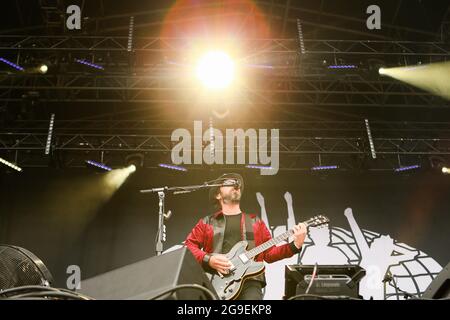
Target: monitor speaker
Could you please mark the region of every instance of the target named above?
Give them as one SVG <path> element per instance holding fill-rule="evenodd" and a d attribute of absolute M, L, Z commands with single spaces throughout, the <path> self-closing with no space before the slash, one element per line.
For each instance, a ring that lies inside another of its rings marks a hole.
<path fill-rule="evenodd" d="M 195 259 L 191 252 L 185 247 L 179 249 L 157 256 L 146 259 L 109 272 L 81 281 L 79 292 L 92 298 L 105 300 L 114 299 L 120 299 L 147 300 L 152 299 L 175 300 L 206 300 L 212 298 L 208 292 L 212 292 L 216 300 L 217 295 L 208 278 L 200 265 Z M 207 290 L 199 290 L 198 285 Z M 189 287 L 190 284 L 198 287 L 197 288 Z M 181 286 L 185 288 L 178 288 Z"/>
<path fill-rule="evenodd" d="M 285 292 L 284 299 L 317 299 L 323 297 L 331 298 L 336 297 L 360 298 L 359 293 L 359 282 L 365 275 L 365 270 L 359 266 L 353 265 L 318 265 L 316 271 L 316 276 L 312 280 L 312 275 L 316 266 L 312 265 L 287 265 L 285 268 Z"/>

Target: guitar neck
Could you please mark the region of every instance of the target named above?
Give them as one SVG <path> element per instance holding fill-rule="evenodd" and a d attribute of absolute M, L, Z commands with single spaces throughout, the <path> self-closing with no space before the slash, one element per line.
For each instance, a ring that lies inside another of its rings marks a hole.
<path fill-rule="evenodd" d="M 260 245 L 246 252 L 246 256 L 250 259 L 252 259 L 261 253 L 278 244 L 287 239 L 294 234 L 294 230 L 291 229 L 276 237 L 271 239 Z M 315 227 L 320 226 L 329 222 L 328 218 L 322 215 L 318 215 L 303 222 L 307 227 Z"/>
<path fill-rule="evenodd" d="M 248 251 L 246 254 L 249 259 L 251 259 L 255 257 L 261 253 L 267 250 L 273 246 L 278 244 L 287 239 L 294 233 L 293 229 L 291 229 L 280 235 L 267 241 L 264 243 Z"/>

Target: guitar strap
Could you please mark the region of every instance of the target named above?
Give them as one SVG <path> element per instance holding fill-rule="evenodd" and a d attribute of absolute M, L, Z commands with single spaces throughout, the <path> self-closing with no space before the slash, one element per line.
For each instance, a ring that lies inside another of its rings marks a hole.
<path fill-rule="evenodd" d="M 242 233 L 242 238 L 248 242 L 248 248 L 247 250 L 253 249 L 255 247 L 254 234 L 253 229 L 253 225 L 256 221 L 257 220 L 253 218 L 252 219 L 250 215 L 243 213 L 244 217 L 244 221 L 242 229 L 243 235 Z"/>
<path fill-rule="evenodd" d="M 257 222 L 257 217 L 253 218 L 248 214 L 243 213 L 245 221 L 243 225 L 243 240 L 245 240 L 248 242 L 248 246 L 247 250 L 252 250 L 255 246 L 253 227 L 253 224 Z M 251 278 L 249 279 L 256 280 L 262 282 L 262 287 L 265 287 L 266 284 L 265 273 L 258 275 Z"/>

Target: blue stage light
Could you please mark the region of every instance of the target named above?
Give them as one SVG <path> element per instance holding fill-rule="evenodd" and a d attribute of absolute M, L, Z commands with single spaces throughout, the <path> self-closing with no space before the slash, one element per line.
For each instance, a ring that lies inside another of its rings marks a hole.
<path fill-rule="evenodd" d="M 159 164 L 159 167 L 161 167 L 174 170 L 183 171 L 187 171 L 187 169 L 183 167 L 173 165 L 163 164 Z"/>
<path fill-rule="evenodd" d="M 311 170 L 317 171 L 322 170 L 331 170 L 338 169 L 338 166 L 336 165 L 333 165 L 329 166 L 316 166 L 311 168 Z"/>
<path fill-rule="evenodd" d="M 20 66 L 6 59 L 2 58 L 0 58 L 0 61 L 20 71 L 25 71 L 23 70 L 25 69 Z"/>
<path fill-rule="evenodd" d="M 112 168 L 109 167 L 102 163 L 97 162 L 90 160 L 86 160 L 86 163 L 94 167 L 105 170 L 106 171 L 112 171 Z"/>

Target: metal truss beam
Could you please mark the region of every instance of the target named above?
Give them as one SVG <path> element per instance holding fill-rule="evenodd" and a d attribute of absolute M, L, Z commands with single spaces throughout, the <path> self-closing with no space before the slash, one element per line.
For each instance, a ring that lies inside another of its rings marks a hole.
<path fill-rule="evenodd" d="M 14 36 L 0 35 L 0 55 L 16 55 L 15 63 L 27 62 L 34 53 L 40 55 L 39 59 L 54 58 L 52 72 L 45 75 L 26 73 L 0 73 L 0 102 L 20 102 L 27 91 L 37 91 L 41 102 L 91 102 L 172 103 L 180 104 L 190 103 L 190 99 L 175 100 L 175 95 L 166 94 L 172 91 L 191 93 L 197 89 L 193 84 L 179 78 L 180 66 L 164 56 L 168 54 L 176 60 L 186 50 L 185 41 L 190 39 L 139 37 L 134 38 L 134 56 L 132 60 L 127 48 L 128 38 L 117 36 Z M 262 75 L 244 88 L 247 101 L 252 104 L 271 104 L 314 107 L 321 106 L 390 107 L 448 107 L 448 103 L 427 93 L 390 79 L 380 79 L 377 73 L 379 65 L 373 65 L 365 59 L 377 58 L 381 65 L 386 61 L 413 58 L 425 62 L 450 58 L 450 43 L 427 42 L 331 40 L 305 40 L 306 54 L 299 60 L 297 39 L 247 39 L 242 45 L 245 56 L 241 58 L 243 64 L 268 62 L 273 68 L 262 71 Z M 357 70 L 329 70 L 322 62 L 333 63 L 337 57 L 345 63 L 362 61 Z M 88 69 L 73 62 L 77 58 L 86 57 L 106 68 L 102 72 Z"/>
<path fill-rule="evenodd" d="M 90 151 L 114 151 L 137 152 L 170 152 L 176 143 L 171 141 L 170 135 L 144 135 L 106 134 L 79 134 L 54 134 L 55 150 Z M 364 154 L 369 153 L 365 139 L 360 137 L 306 137 L 280 136 L 280 154 L 292 154 L 296 155 L 307 154 Z M 450 139 L 379 138 L 374 138 L 374 143 L 377 154 L 414 155 L 445 155 L 450 154 Z M 47 139 L 47 134 L 41 133 L 0 133 L 0 150 L 44 150 Z"/>
<path fill-rule="evenodd" d="M 428 157 L 439 157 L 450 160 L 450 123 L 446 122 L 429 123 L 425 122 L 370 122 L 377 159 L 372 159 L 364 125 L 361 121 L 324 122 L 306 121 L 284 121 L 268 122 L 244 121 L 232 123 L 233 127 L 247 128 L 280 128 L 279 158 L 281 171 L 308 171 L 312 166 L 323 165 L 338 165 L 343 170 L 362 170 L 391 171 L 396 167 L 414 164 L 428 165 Z M 20 121 L 7 126 L 5 131 L 0 134 L 0 156 L 24 167 L 45 167 L 52 165 L 63 167 L 83 167 L 88 159 L 104 162 L 113 167 L 125 166 L 127 156 L 136 153 L 143 154 L 145 161 L 144 167 L 155 168 L 160 163 L 171 163 L 171 150 L 177 142 L 171 141 L 171 132 L 175 127 L 191 129 L 193 124 L 186 121 L 148 120 L 138 121 L 58 121 L 55 125 L 51 156 L 44 155 L 47 139 L 47 121 Z M 245 169 L 245 165 L 225 165 L 214 165 L 221 168 Z M 205 170 L 205 165 L 194 164 L 186 166 L 191 170 Z M 214 127 L 221 130 L 229 124 L 220 122 Z M 114 133 L 105 134 L 106 130 Z"/>
<path fill-rule="evenodd" d="M 309 171 L 313 166 L 322 165 L 338 165 L 340 170 L 391 171 L 395 168 L 406 165 L 419 164 L 424 167 L 429 166 L 429 157 L 441 157 L 445 164 L 450 158 L 450 139 L 442 140 L 411 139 L 406 141 L 398 139 L 375 139 L 375 148 L 378 148 L 376 160 L 371 159 L 368 150 L 368 144 L 361 138 L 295 138 L 283 140 L 280 144 L 279 165 L 280 171 Z M 62 168 L 81 167 L 86 166 L 85 160 L 92 160 L 102 162 L 113 167 L 125 167 L 127 156 L 138 153 L 144 156 L 144 168 L 156 168 L 159 163 L 171 163 L 171 151 L 167 144 L 171 142 L 166 137 L 137 136 L 75 135 L 57 136 L 55 140 L 60 146 L 53 149 L 50 156 L 44 156 L 45 135 L 26 134 L 13 137 L 17 139 L 8 149 L 0 147 L 0 156 L 23 167 L 48 167 L 54 166 Z M 214 168 L 246 170 L 245 165 L 237 165 L 215 164 Z M 190 170 L 206 170 L 209 166 L 203 163 L 182 165 Z M 2 135 L 0 145 L 7 143 Z"/>
<path fill-rule="evenodd" d="M 278 120 L 267 121 L 235 120 L 226 120 L 214 120 L 214 127 L 223 130 L 229 127 L 248 129 L 268 129 L 277 128 L 288 137 L 293 136 L 307 137 L 316 136 L 332 136 L 336 137 L 357 136 L 366 137 L 365 121 L 318 121 Z M 110 132 L 117 134 L 138 134 L 169 135 L 175 128 L 191 128 L 194 122 L 185 120 L 140 119 L 138 120 L 57 120 L 55 127 L 57 133 L 71 134 L 82 132 L 86 134 Z M 406 139 L 410 138 L 423 139 L 450 138 L 450 122 L 375 121 L 371 121 L 370 125 L 373 136 L 383 138 Z M 10 134 L 21 133 L 47 133 L 49 122 L 45 120 L 17 120 L 3 126 L 2 132 Z"/>
<path fill-rule="evenodd" d="M 283 77 L 267 73 L 263 81 L 256 81 L 245 86 L 241 95 L 246 99 L 241 99 L 240 104 L 270 104 L 300 106 L 344 106 L 369 107 L 404 107 L 408 108 L 421 107 L 429 107 L 444 108 L 449 106 L 449 102 L 433 95 L 397 81 L 389 79 L 379 80 L 364 74 L 327 74 L 325 69 L 322 75 L 305 75 L 294 77 Z M 37 93 L 36 99 L 43 102 L 103 102 L 158 103 L 191 104 L 191 98 L 199 93 L 199 87 L 195 84 L 181 81 L 174 70 L 166 70 L 154 69 L 148 71 L 148 75 L 106 74 L 102 75 L 88 74 L 44 75 L 8 75 L 0 76 L 0 101 L 11 102 L 22 102 L 25 94 L 31 91 Z"/>
<path fill-rule="evenodd" d="M 318 40 L 304 39 L 306 52 L 310 54 L 325 54 L 386 56 L 390 55 L 405 56 L 427 56 L 450 57 L 450 43 L 442 42 L 429 42 L 382 40 Z M 0 50 L 9 52 L 24 51 L 50 51 L 55 52 L 59 51 L 76 52 L 127 52 L 128 37 L 122 36 L 86 36 L 80 35 L 70 36 L 64 35 L 60 36 L 0 35 Z M 298 53 L 298 40 L 294 38 L 281 39 L 273 38 L 271 39 L 246 39 L 241 45 L 241 50 L 247 55 L 267 53 L 274 54 Z M 133 40 L 133 48 L 135 52 L 155 52 L 164 53 L 169 52 L 186 51 L 186 41 L 197 39 L 193 38 L 177 38 L 143 37 L 135 36 Z"/>

